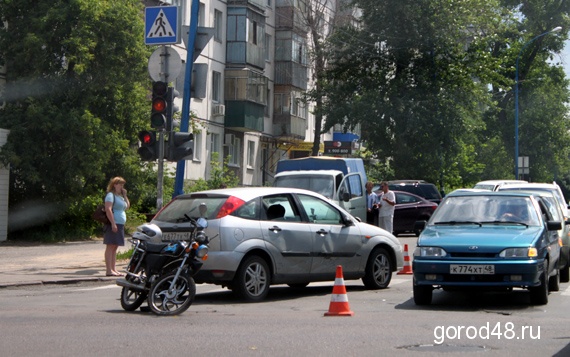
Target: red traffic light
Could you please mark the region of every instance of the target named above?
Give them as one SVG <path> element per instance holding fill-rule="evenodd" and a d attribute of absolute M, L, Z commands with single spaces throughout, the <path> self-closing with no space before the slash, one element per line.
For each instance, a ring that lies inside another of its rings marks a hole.
<path fill-rule="evenodd" d="M 168 85 L 164 82 L 159 81 L 153 83 L 152 90 L 152 101 L 151 122 L 151 126 L 154 128 L 161 129 L 165 127 L 167 116 L 167 110 L 169 105 L 167 101 Z"/>
<path fill-rule="evenodd" d="M 162 112 L 166 109 L 167 105 L 166 100 L 163 98 L 157 98 L 153 100 L 152 105 L 152 110 L 156 112 Z"/>
<path fill-rule="evenodd" d="M 141 131 L 138 133 L 138 137 L 141 143 L 141 145 L 138 150 L 139 155 L 143 161 L 155 161 L 158 157 L 158 144 L 156 140 L 156 132 L 148 131 Z"/>
<path fill-rule="evenodd" d="M 156 142 L 156 133 L 148 131 L 140 131 L 138 135 L 139 139 L 141 142 L 141 144 L 145 146 L 152 145 Z"/>

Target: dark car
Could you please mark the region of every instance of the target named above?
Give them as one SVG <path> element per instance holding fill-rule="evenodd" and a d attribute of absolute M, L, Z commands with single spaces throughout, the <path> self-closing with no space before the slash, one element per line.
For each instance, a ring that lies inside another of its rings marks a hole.
<path fill-rule="evenodd" d="M 394 233 L 396 236 L 401 233 L 413 232 L 418 236 L 422 232 L 414 228 L 416 221 L 428 220 L 438 206 L 437 204 L 421 197 L 410 193 L 398 191 L 393 191 L 396 196 L 396 202 L 393 225 Z"/>
<path fill-rule="evenodd" d="M 394 191 L 396 198 L 396 204 L 394 213 L 393 228 L 395 237 L 399 234 L 413 232 L 418 236 L 421 231 L 414 228 L 416 221 L 428 220 L 438 206 L 437 204 L 421 197 L 407 192 L 398 191 Z M 380 189 L 374 192 L 379 196 L 382 192 Z"/>
<path fill-rule="evenodd" d="M 428 200 L 437 204 L 441 203 L 442 197 L 436 186 L 432 183 L 427 182 L 423 180 L 395 180 L 393 181 L 388 181 L 389 189 L 395 191 L 402 191 L 411 193 L 424 198 Z"/>

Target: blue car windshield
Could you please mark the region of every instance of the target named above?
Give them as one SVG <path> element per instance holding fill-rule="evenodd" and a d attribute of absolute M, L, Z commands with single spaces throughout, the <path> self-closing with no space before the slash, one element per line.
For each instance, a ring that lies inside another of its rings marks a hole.
<path fill-rule="evenodd" d="M 477 224 L 492 223 L 496 224 L 505 223 L 517 223 L 529 226 L 534 226 L 542 224 L 538 213 L 529 197 L 505 196 L 497 196 L 480 195 L 476 196 L 466 196 L 448 197 L 438 208 L 430 220 L 430 224 Z"/>

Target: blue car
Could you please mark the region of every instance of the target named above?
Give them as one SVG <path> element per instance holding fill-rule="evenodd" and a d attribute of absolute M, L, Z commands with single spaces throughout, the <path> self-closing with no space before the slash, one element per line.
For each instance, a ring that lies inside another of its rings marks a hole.
<path fill-rule="evenodd" d="M 558 291 L 560 279 L 560 238 L 558 232 L 562 227 L 562 222 L 554 220 L 543 197 L 532 193 L 512 192 L 472 192 L 464 190 L 459 190 L 448 194 L 428 222 L 418 222 L 418 229 L 423 229 L 413 255 L 413 286 L 414 302 L 418 305 L 431 304 L 433 289 L 475 288 L 477 289 L 496 288 L 506 289 L 521 288 L 529 289 L 531 305 L 547 305 L 549 291 Z"/>

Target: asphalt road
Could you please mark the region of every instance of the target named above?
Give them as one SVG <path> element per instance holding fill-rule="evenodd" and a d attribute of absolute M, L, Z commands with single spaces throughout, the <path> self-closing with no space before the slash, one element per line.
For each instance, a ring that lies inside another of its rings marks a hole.
<path fill-rule="evenodd" d="M 282 286 L 273 287 L 266 301 L 259 303 L 241 303 L 229 291 L 213 285 L 199 285 L 195 302 L 184 314 L 172 317 L 158 317 L 149 312 L 127 312 L 122 310 L 119 302 L 120 288 L 108 282 L 85 283 L 68 285 L 29 286 L 0 289 L 1 320 L 0 329 L 0 351 L 7 356 L 77 356 L 100 356 L 181 355 L 198 354 L 206 356 L 290 356 L 299 355 L 322 356 L 436 356 L 440 355 L 531 356 L 566 356 L 570 354 L 570 284 L 563 284 L 560 292 L 552 293 L 547 306 L 529 306 L 527 293 L 521 290 L 513 294 L 487 293 L 480 294 L 436 292 L 432 306 L 418 307 L 413 303 L 411 275 L 395 275 L 389 289 L 370 291 L 365 289 L 360 281 L 345 281 L 350 309 L 355 314 L 350 317 L 324 317 L 330 306 L 333 282 L 308 285 L 306 289 L 297 290 Z"/>

